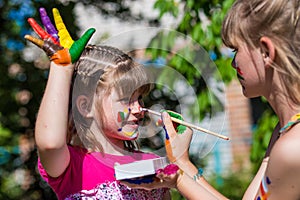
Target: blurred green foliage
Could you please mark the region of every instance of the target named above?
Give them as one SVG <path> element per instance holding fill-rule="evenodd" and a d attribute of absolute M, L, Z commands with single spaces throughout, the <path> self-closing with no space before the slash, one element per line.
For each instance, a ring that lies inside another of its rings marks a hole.
<path fill-rule="evenodd" d="M 250 183 L 250 182 L 253 177 L 250 171 L 251 170 L 243 169 L 242 170 L 237 173 L 238 172 L 231 171 L 226 174 L 222 174 L 221 176 L 216 174 L 211 177 L 210 177 L 209 181 L 218 191 L 229 199 L 232 200 L 238 200 L 242 199 L 243 195 L 247 188 Z M 222 182 L 222 184 L 220 184 L 220 179 Z"/>
<path fill-rule="evenodd" d="M 274 113 L 271 109 L 265 111 L 260 119 L 259 119 L 257 127 L 253 134 L 253 142 L 251 150 L 251 156 L 250 158 L 253 164 L 253 173 L 254 173 L 258 170 L 267 150 L 272 133 L 274 128 L 278 122 L 278 119 Z"/>
<path fill-rule="evenodd" d="M 179 1 L 171 0 L 157 0 L 154 6 L 159 12 L 159 19 L 168 14 L 180 19 L 177 27 L 173 31 L 163 30 L 154 37 L 149 45 L 148 53 L 150 54 L 153 60 L 163 57 L 166 61 L 166 65 L 172 67 L 184 77 L 193 88 L 198 97 L 195 106 L 191 106 L 190 112 L 192 118 L 200 117 L 202 119 L 208 115 L 213 115 L 224 108 L 219 99 L 208 90 L 210 89 L 208 85 L 211 77 L 216 81 L 222 83 L 229 83 L 235 75 L 234 70 L 230 68 L 231 58 L 222 53 L 223 46 L 220 32 L 222 21 L 233 0 L 218 1 L 196 0 Z M 168 71 L 162 72 L 161 78 L 170 82 L 176 83 L 175 76 L 171 76 Z M 179 39 L 186 40 L 186 45 L 180 48 L 176 47 Z M 176 53 L 173 52 L 176 48 Z M 218 68 L 214 65 L 217 64 Z"/>

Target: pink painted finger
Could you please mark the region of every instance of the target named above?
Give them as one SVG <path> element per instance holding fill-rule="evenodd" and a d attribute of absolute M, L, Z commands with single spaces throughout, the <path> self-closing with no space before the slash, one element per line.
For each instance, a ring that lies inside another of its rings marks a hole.
<path fill-rule="evenodd" d="M 45 9 L 46 8 L 40 8 L 39 10 L 41 18 L 41 20 L 48 34 L 50 34 L 54 39 L 55 37 L 56 41 L 59 41 L 58 32 L 55 27 L 52 23 Z"/>

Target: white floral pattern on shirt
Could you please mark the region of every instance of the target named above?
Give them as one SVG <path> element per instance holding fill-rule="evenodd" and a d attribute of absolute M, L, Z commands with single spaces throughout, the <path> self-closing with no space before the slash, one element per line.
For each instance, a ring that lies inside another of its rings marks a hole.
<path fill-rule="evenodd" d="M 163 188 L 161 189 L 157 189 L 149 191 L 140 189 L 132 189 L 124 185 L 119 184 L 117 181 L 112 181 L 114 182 L 109 182 L 97 185 L 94 189 L 88 190 L 83 190 L 75 194 L 69 196 L 64 200 L 106 200 L 104 199 L 111 200 L 157 200 L 162 199 L 167 189 Z"/>

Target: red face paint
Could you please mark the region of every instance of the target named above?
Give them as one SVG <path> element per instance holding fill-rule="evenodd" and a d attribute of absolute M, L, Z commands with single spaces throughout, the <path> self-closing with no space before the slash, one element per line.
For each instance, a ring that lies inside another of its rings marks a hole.
<path fill-rule="evenodd" d="M 242 80 L 244 80 L 244 77 L 242 76 L 243 74 L 240 68 L 238 67 L 236 67 L 237 73 L 238 78 Z"/>

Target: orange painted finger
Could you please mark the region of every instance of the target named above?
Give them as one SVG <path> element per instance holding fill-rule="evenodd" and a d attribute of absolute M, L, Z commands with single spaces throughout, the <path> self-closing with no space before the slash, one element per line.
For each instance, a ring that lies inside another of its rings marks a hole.
<path fill-rule="evenodd" d="M 29 35 L 25 35 L 25 39 L 26 39 L 36 45 L 41 48 L 43 48 L 44 44 L 44 41 L 37 38 L 33 37 Z"/>

